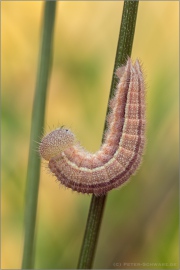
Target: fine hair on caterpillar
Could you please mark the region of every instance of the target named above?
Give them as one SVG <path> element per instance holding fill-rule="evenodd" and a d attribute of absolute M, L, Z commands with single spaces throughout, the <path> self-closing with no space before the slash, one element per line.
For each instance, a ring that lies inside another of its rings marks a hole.
<path fill-rule="evenodd" d="M 39 147 L 39 152 L 42 158 L 48 161 L 48 166 L 50 170 L 62 184 L 78 192 L 97 195 L 102 195 L 115 188 L 119 187 L 129 179 L 131 175 L 135 173 L 141 162 L 143 152 L 145 143 L 145 88 L 144 79 L 141 66 L 138 60 L 133 64 L 130 58 L 127 59 L 126 65 L 117 69 L 116 74 L 119 80 L 115 92 L 114 96 L 109 102 L 110 112 L 106 119 L 108 127 L 104 137 L 104 141 L 99 150 L 94 153 L 90 153 L 83 148 L 76 139 L 74 134 L 68 129 L 64 127 L 59 128 L 47 134 L 41 141 Z"/>

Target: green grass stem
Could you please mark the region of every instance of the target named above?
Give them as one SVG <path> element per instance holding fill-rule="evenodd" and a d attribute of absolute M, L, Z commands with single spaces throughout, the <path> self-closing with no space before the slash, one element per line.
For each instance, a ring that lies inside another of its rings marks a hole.
<path fill-rule="evenodd" d="M 40 169 L 40 159 L 38 154 L 36 150 L 37 148 L 37 143 L 41 137 L 44 125 L 45 109 L 46 98 L 52 58 L 52 49 L 55 15 L 56 5 L 56 1 L 45 1 L 44 6 L 44 10 L 42 28 L 42 33 L 41 46 L 39 56 L 39 62 L 37 74 L 37 78 L 35 92 L 32 114 L 31 132 L 30 139 L 29 157 L 28 164 L 26 187 L 25 210 L 25 228 L 24 245 L 22 265 L 22 269 L 33 269 L 34 263 L 34 245 L 35 231 L 36 219 L 38 196 L 39 183 Z"/>
<path fill-rule="evenodd" d="M 100 230 L 101 223 L 105 206 L 107 195 L 97 197 L 94 195 L 92 195 L 92 198 L 88 217 L 85 232 L 78 264 L 78 269 L 91 269 L 92 267 L 95 254 L 98 237 Z M 116 55 L 113 75 L 109 99 L 113 96 L 117 83 L 117 79 L 114 75 L 117 68 L 125 63 L 128 56 L 131 56 L 132 47 L 133 43 L 137 14 L 139 1 L 130 1 L 126 0 L 124 3 L 121 24 L 118 42 Z M 104 133 L 106 129 L 106 124 L 105 122 Z M 107 108 L 107 113 L 108 115 L 109 108 Z"/>

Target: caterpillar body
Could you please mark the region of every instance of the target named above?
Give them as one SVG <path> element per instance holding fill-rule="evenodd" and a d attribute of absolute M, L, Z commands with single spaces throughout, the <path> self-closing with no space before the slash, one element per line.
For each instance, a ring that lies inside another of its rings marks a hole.
<path fill-rule="evenodd" d="M 105 135 L 103 144 L 97 152 L 93 153 L 87 152 L 77 141 L 74 135 L 70 130 L 63 127 L 55 130 L 46 135 L 41 141 L 39 147 L 39 152 L 42 158 L 49 162 L 48 166 L 51 171 L 62 184 L 75 191 L 88 194 L 92 193 L 97 196 L 102 195 L 115 188 L 119 187 L 129 179 L 131 175 L 135 173 L 141 162 L 143 152 L 145 143 L 145 86 L 144 79 L 140 63 L 137 59 L 134 64 L 129 57 L 125 66 L 117 69 L 116 74 L 119 80 L 114 96 L 110 102 L 110 112 L 107 117 L 107 121 L 108 127 Z"/>

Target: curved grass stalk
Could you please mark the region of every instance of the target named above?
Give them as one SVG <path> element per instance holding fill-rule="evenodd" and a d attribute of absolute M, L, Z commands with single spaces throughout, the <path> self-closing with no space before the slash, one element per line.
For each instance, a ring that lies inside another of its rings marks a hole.
<path fill-rule="evenodd" d="M 35 150 L 37 147 L 37 142 L 41 136 L 44 124 L 45 108 L 47 89 L 50 72 L 52 50 L 53 32 L 54 26 L 56 5 L 56 1 L 45 1 L 42 30 L 41 49 L 39 55 L 39 64 L 38 69 L 36 86 L 33 106 L 32 117 L 31 129 L 30 144 L 28 166 L 26 186 L 25 217 L 25 230 L 24 245 L 22 265 L 22 269 L 33 269 L 34 245 L 36 218 L 38 195 L 39 184 L 40 168 L 40 159 L 38 154 Z"/>

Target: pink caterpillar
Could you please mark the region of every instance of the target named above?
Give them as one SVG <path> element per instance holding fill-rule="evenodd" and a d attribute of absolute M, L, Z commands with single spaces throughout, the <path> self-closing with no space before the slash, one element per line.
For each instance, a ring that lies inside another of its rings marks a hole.
<path fill-rule="evenodd" d="M 119 82 L 116 89 L 114 97 L 110 100 L 110 112 L 107 118 L 108 128 L 105 134 L 104 142 L 99 150 L 95 153 L 90 153 L 83 149 L 76 140 L 74 134 L 69 130 L 62 127 L 51 132 L 44 137 L 40 143 L 39 150 L 40 154 L 44 159 L 49 161 L 49 167 L 51 171 L 63 185 L 81 193 L 93 193 L 96 195 L 102 195 L 113 189 L 118 187 L 128 180 L 132 174 L 134 174 L 141 162 L 143 152 L 145 143 L 145 86 L 142 72 L 140 64 L 137 59 L 134 65 L 129 57 L 125 66 L 117 69 L 116 73 L 119 79 Z"/>

